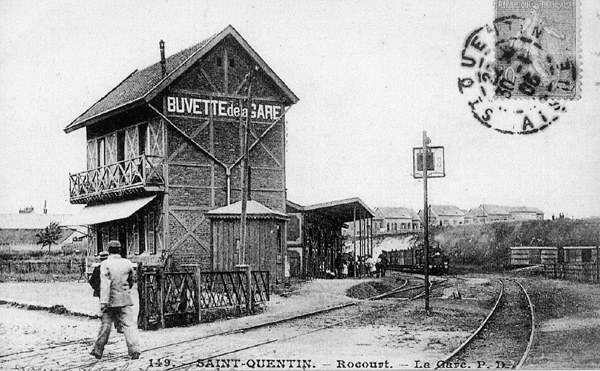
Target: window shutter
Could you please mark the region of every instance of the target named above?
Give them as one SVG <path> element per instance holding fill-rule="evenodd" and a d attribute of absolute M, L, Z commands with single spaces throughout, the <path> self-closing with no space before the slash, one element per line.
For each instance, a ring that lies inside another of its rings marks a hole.
<path fill-rule="evenodd" d="M 87 170 L 91 170 L 96 168 L 97 166 L 97 143 L 96 139 L 92 139 L 94 140 L 88 140 L 87 143 Z"/>
<path fill-rule="evenodd" d="M 136 126 L 126 129 L 125 136 L 125 159 L 128 160 L 139 156 L 139 141 L 138 128 L 139 127 Z"/>

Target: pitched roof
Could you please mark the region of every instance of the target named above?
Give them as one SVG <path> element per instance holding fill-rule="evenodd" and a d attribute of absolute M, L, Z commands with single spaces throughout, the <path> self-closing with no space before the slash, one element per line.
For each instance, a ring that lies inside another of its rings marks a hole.
<path fill-rule="evenodd" d="M 284 213 L 273 210 L 254 200 L 248 200 L 247 203 L 246 214 L 248 218 L 266 218 L 289 219 L 289 217 Z M 206 217 L 223 218 L 227 217 L 236 218 L 240 218 L 242 208 L 241 206 L 242 202 L 238 200 L 238 202 L 216 209 L 210 211 L 206 213 Z"/>
<path fill-rule="evenodd" d="M 376 215 L 382 219 L 401 218 L 407 218 L 415 220 L 420 219 L 416 212 L 413 209 L 401 207 L 379 207 L 375 209 Z"/>
<path fill-rule="evenodd" d="M 487 214 L 504 215 L 509 215 L 510 213 L 510 206 L 494 205 L 487 204 L 483 204 L 478 207 L 481 209 Z"/>
<path fill-rule="evenodd" d="M 539 209 L 534 207 L 520 206 L 509 207 L 509 212 L 512 213 L 530 213 L 543 214 L 543 212 Z"/>
<path fill-rule="evenodd" d="M 141 70 L 135 70 L 118 85 L 110 91 L 64 129 L 66 133 L 76 130 L 110 115 L 121 109 L 128 109 L 151 100 L 190 67 L 226 37 L 231 35 L 258 64 L 261 70 L 265 72 L 277 85 L 284 92 L 290 104 L 296 103 L 298 98 L 251 47 L 233 27 L 230 25 L 222 31 L 206 39 L 195 45 L 166 58 L 166 74 L 163 78 L 161 61 Z"/>
<path fill-rule="evenodd" d="M 464 216 L 464 212 L 457 207 L 459 206 L 451 205 L 430 205 L 430 209 L 438 216 Z"/>
<path fill-rule="evenodd" d="M 72 215 L 58 214 L 42 214 L 26 213 L 24 214 L 0 214 L 0 229 L 12 229 L 35 230 L 45 229 L 51 222 L 55 222 L 60 223 Z"/>

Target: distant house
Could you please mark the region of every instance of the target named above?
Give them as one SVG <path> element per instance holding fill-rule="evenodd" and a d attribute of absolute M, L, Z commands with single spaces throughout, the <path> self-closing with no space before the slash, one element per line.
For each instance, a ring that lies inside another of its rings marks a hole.
<path fill-rule="evenodd" d="M 49 226 L 51 222 L 56 222 L 60 224 L 63 220 L 67 219 L 71 215 L 55 214 L 37 214 L 30 212 L 25 213 L 13 214 L 0 214 L 0 250 L 32 250 L 42 248 L 37 243 L 38 239 L 36 235 L 40 233 L 45 228 Z M 83 250 L 87 242 L 85 236 L 85 231 L 73 230 L 75 229 L 62 228 L 62 233 L 60 238 L 57 242 L 59 247 L 67 244 L 74 248 L 80 245 Z M 52 248 L 56 249 L 56 245 Z"/>
<path fill-rule="evenodd" d="M 464 214 L 464 224 L 473 224 L 474 222 L 474 216 L 471 212 L 467 210 L 461 209 L 461 210 Z"/>
<path fill-rule="evenodd" d="M 516 220 L 543 220 L 544 216 L 544 212 L 534 207 L 517 206 L 515 207 L 510 207 L 509 211 L 511 216 L 511 219 Z"/>
<path fill-rule="evenodd" d="M 510 207 L 508 206 L 486 204 L 482 204 L 477 208 L 470 211 L 474 216 L 474 221 L 478 223 L 486 223 L 500 221 L 504 221 L 511 220 L 512 216 L 510 212 Z"/>
<path fill-rule="evenodd" d="M 465 213 L 455 205 L 429 205 L 429 220 L 430 224 L 442 226 L 455 226 L 464 224 L 465 220 Z M 420 210 L 418 215 L 424 220 L 423 210 Z"/>
<path fill-rule="evenodd" d="M 402 207 L 379 207 L 375 209 L 375 216 L 373 219 L 373 234 L 414 231 L 419 231 L 422 226 L 421 218 L 419 216 L 413 209 Z"/>

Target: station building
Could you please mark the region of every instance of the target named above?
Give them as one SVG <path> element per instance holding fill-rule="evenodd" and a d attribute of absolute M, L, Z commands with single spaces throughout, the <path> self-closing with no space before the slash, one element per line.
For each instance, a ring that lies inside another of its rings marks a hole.
<path fill-rule="evenodd" d="M 231 25 L 220 32 L 193 46 L 167 58 L 163 41 L 159 43 L 160 61 L 148 67 L 133 72 L 65 128 L 66 134 L 84 128 L 87 138 L 87 169 L 70 175 L 70 203 L 87 205 L 82 212 L 64 224 L 90 226 L 90 254 L 97 254 L 107 248 L 108 240 L 119 240 L 123 246 L 122 255 L 153 264 L 165 264 L 173 270 L 187 263 L 198 265 L 204 270 L 213 270 L 210 222 L 205 213 L 236 203 L 242 196 L 242 166 L 244 129 L 248 112 L 249 71 L 255 70 L 251 85 L 252 94 L 249 171 L 251 199 L 276 213 L 286 213 L 285 113 L 299 99 Z M 280 238 L 281 252 L 286 253 L 285 238 Z M 285 257 L 277 256 L 277 262 L 282 265 Z M 285 235 L 286 223 L 279 223 L 280 227 Z"/>

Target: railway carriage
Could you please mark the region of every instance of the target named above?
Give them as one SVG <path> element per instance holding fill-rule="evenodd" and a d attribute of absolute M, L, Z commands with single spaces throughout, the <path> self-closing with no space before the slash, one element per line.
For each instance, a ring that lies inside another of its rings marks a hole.
<path fill-rule="evenodd" d="M 406 250 L 394 250 L 386 253 L 389 259 L 389 264 L 388 269 L 401 271 L 418 272 L 423 272 L 425 261 L 423 252 L 423 248 L 420 246 L 415 248 Z M 439 275 L 447 273 L 449 269 L 449 258 L 440 247 L 431 247 L 429 250 L 429 272 L 432 274 L 439 274 Z"/>

